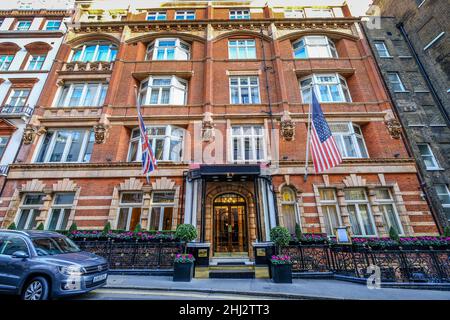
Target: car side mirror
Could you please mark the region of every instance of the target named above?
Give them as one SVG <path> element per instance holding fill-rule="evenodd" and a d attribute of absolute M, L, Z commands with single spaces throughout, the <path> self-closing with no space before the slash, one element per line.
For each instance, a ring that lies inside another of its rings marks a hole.
<path fill-rule="evenodd" d="M 23 251 L 18 251 L 14 252 L 12 256 L 13 258 L 24 259 L 29 258 L 29 257 L 28 253 L 27 253 Z"/>

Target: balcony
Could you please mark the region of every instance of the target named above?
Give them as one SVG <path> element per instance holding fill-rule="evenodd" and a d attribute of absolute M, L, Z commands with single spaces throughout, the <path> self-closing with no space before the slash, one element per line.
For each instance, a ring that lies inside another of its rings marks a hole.
<path fill-rule="evenodd" d="M 0 114 L 3 116 L 8 117 L 26 116 L 27 117 L 31 116 L 33 112 L 33 108 L 29 107 L 28 105 L 22 106 L 21 106 L 4 105 L 0 110 Z"/>
<path fill-rule="evenodd" d="M 7 176 L 9 167 L 8 165 L 0 165 L 0 176 Z"/>
<path fill-rule="evenodd" d="M 341 58 L 337 59 L 332 58 L 328 59 L 324 58 L 322 59 L 314 58 L 309 59 L 294 59 L 294 68 L 297 75 L 301 77 L 309 75 L 313 73 L 338 73 L 346 77 L 354 74 L 355 70 L 350 59 Z"/>
<path fill-rule="evenodd" d="M 81 72 L 90 73 L 108 73 L 112 72 L 114 62 L 101 61 L 89 62 L 73 61 L 75 62 L 68 62 L 64 63 L 60 72 L 63 73 Z"/>

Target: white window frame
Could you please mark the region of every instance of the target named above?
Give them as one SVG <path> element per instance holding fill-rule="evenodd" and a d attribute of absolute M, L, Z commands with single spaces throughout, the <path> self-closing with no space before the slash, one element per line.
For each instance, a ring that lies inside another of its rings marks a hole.
<path fill-rule="evenodd" d="M 233 9 L 229 10 L 229 19 L 232 20 L 246 20 L 250 19 L 250 10 L 248 9 Z"/>
<path fill-rule="evenodd" d="M 190 60 L 191 52 L 191 48 L 190 44 L 178 38 L 159 38 L 147 45 L 145 60 L 162 61 L 181 60 L 185 61 Z M 161 41 L 173 41 L 175 42 L 174 46 L 160 46 Z M 173 49 L 174 53 L 174 59 L 168 59 L 168 49 Z M 158 50 L 164 50 L 164 55 L 163 59 L 158 59 Z"/>
<path fill-rule="evenodd" d="M 34 215 L 36 210 L 40 213 L 42 209 L 44 203 L 44 199 L 45 195 L 40 193 L 25 193 L 22 197 L 20 205 L 14 221 L 15 225 L 19 228 L 19 222 L 24 210 L 30 210 L 30 212 L 24 225 L 24 228 L 19 230 L 25 230 L 30 229 L 30 225 L 31 220 Z M 28 195 L 31 195 L 42 196 L 42 203 L 40 204 L 30 204 L 28 205 L 24 204 L 25 200 Z"/>
<path fill-rule="evenodd" d="M 25 70 L 30 71 L 42 70 L 43 67 L 47 56 L 46 54 L 31 54 L 28 60 Z M 34 60 L 34 58 L 37 58 L 37 60 Z M 39 66 L 38 68 L 36 67 Z"/>
<path fill-rule="evenodd" d="M 239 104 L 244 104 L 248 105 L 255 104 L 261 104 L 260 92 L 259 81 L 259 76 L 229 76 L 229 86 L 230 104 L 234 105 Z M 247 88 L 248 92 L 249 102 L 245 103 L 242 99 L 242 90 Z M 233 102 L 233 95 L 232 97 L 233 88 L 236 88 L 238 91 L 238 103 Z M 257 101 L 253 101 L 252 94 L 252 88 L 257 88 L 258 92 L 258 96 Z M 247 79 L 247 85 L 241 84 L 242 80 Z M 237 78 L 238 84 L 232 84 L 232 81 Z M 256 84 L 250 84 L 255 78 L 256 80 Z"/>
<path fill-rule="evenodd" d="M 324 35 L 312 35 L 308 36 L 304 36 L 297 40 L 292 43 L 294 59 L 328 59 L 339 58 L 338 53 L 335 45 L 333 41 L 328 37 Z M 325 56 L 314 56 L 314 48 L 325 48 L 327 55 Z M 296 48 L 296 45 L 300 45 L 303 41 L 301 48 L 305 49 L 306 57 L 296 57 L 296 51 L 300 49 L 300 47 Z M 314 40 L 320 40 L 327 44 L 320 44 L 314 43 Z"/>
<path fill-rule="evenodd" d="M 337 73 L 331 74 L 313 74 L 306 77 L 301 78 L 299 81 L 300 91 L 301 89 L 302 102 L 306 104 L 311 102 L 311 89 L 314 88 L 317 98 L 320 103 L 351 103 L 352 101 L 351 94 L 347 83 L 345 78 Z M 339 96 L 340 96 L 341 101 L 323 101 L 320 92 L 319 88 L 321 85 L 326 86 L 328 95 L 332 100 L 332 96 L 330 87 L 334 85 L 338 87 Z M 319 79 L 322 77 L 334 77 L 335 81 L 323 81 Z M 305 81 L 310 81 L 310 83 L 304 87 L 301 84 Z"/>
<path fill-rule="evenodd" d="M 435 186 L 435 190 L 438 197 L 444 210 L 449 210 L 450 212 L 450 202 L 446 203 L 443 202 L 443 197 L 447 197 L 448 195 L 450 198 L 450 192 L 449 188 L 447 184 L 436 184 Z M 450 220 L 450 215 L 446 218 L 449 220 Z M 443 188 L 444 188 L 443 191 L 438 189 Z"/>
<path fill-rule="evenodd" d="M 331 188 L 322 188 L 320 189 L 319 190 L 319 204 L 320 204 L 325 225 L 325 229 L 327 232 L 327 226 L 329 227 L 331 232 L 328 236 L 335 236 L 335 234 L 336 230 L 333 228 L 333 224 L 330 217 L 329 212 L 324 210 L 324 207 L 334 207 L 336 211 L 337 219 L 337 224 L 339 224 L 335 227 L 339 227 L 343 225 L 339 206 L 337 200 L 336 190 Z M 321 194 L 322 189 L 323 190 L 331 190 L 333 194 L 334 199 L 330 200 L 326 199 L 322 199 Z"/>
<path fill-rule="evenodd" d="M 90 162 L 88 161 L 83 161 L 87 151 L 91 136 L 91 134 L 93 138 L 94 133 L 92 129 L 78 128 L 60 128 L 62 129 L 50 130 L 44 135 L 41 138 L 40 144 L 34 156 L 33 163 L 79 163 Z M 72 144 L 72 134 L 70 134 L 65 143 L 64 149 L 61 157 L 60 161 L 49 161 L 53 153 L 56 142 L 56 138 L 59 132 L 63 132 L 82 131 L 83 133 L 83 138 L 77 160 L 75 161 L 66 161 L 69 152 Z M 43 161 L 38 162 L 39 156 L 43 150 L 44 146 L 44 142 L 47 135 L 52 132 L 53 136 L 51 137 L 44 155 Z"/>
<path fill-rule="evenodd" d="M 256 40 L 254 39 L 230 39 L 228 42 L 228 58 L 237 60 L 244 59 L 256 59 Z M 232 49 L 236 49 L 236 57 L 232 57 Z M 245 55 L 246 56 L 240 56 L 241 50 L 239 49 L 244 49 Z M 253 48 L 253 52 L 252 50 L 248 51 L 252 48 Z M 254 53 L 254 55 L 250 54 Z"/>
<path fill-rule="evenodd" d="M 155 156 L 156 140 L 164 140 L 164 145 L 161 159 L 156 159 L 157 162 L 165 161 L 170 162 L 180 162 L 183 160 L 183 156 L 185 136 L 185 129 L 176 126 L 169 125 L 165 126 L 146 126 L 150 145 Z M 140 128 L 134 128 L 131 133 L 130 143 L 127 158 L 128 162 L 140 162 L 142 157 L 142 146 L 140 136 Z M 181 152 L 178 160 L 173 160 L 169 157 L 171 156 L 170 149 L 172 141 L 180 142 L 181 148 Z M 151 128 L 165 128 L 165 135 L 151 135 Z M 136 159 L 131 159 L 132 151 L 135 147 L 137 148 Z M 176 130 L 181 130 L 182 134 L 181 136 L 171 134 Z"/>
<path fill-rule="evenodd" d="M 308 8 L 310 9 L 306 11 L 307 15 L 307 18 L 330 18 L 334 17 L 334 13 L 332 9 L 328 8 Z M 319 14 L 314 14 L 314 12 L 321 13 Z M 325 12 L 328 13 L 330 14 L 325 14 Z"/>
<path fill-rule="evenodd" d="M 0 71 L 8 71 L 14 59 L 15 55 L 9 54 L 1 54 L 0 57 Z"/>
<path fill-rule="evenodd" d="M 140 208 L 141 210 L 140 215 L 139 224 L 141 224 L 142 218 L 143 200 L 143 196 L 142 192 L 137 191 L 135 192 L 122 192 L 120 195 L 120 200 L 118 209 L 117 213 L 116 224 L 116 228 L 118 228 L 118 225 L 120 217 L 120 213 L 121 209 L 127 208 L 128 209 L 127 216 L 127 221 L 125 230 L 131 231 L 130 229 L 130 225 L 132 216 L 132 212 L 134 208 Z M 136 193 L 140 193 L 141 195 L 141 202 L 122 202 L 124 193 L 125 194 L 133 194 Z"/>
<path fill-rule="evenodd" d="M 294 215 L 295 223 L 299 225 L 301 229 L 301 223 L 299 215 L 298 205 L 297 202 L 296 191 L 291 187 L 287 185 L 282 187 L 281 192 L 281 196 L 280 201 L 281 209 L 283 209 L 283 205 L 288 206 L 293 206 L 294 208 Z M 290 190 L 287 192 L 292 192 L 293 197 L 293 201 L 288 201 L 284 200 L 283 195 L 283 194 L 285 190 Z M 285 217 L 285 212 L 282 211 L 283 215 L 283 220 Z M 285 227 L 287 227 L 285 223 L 287 221 L 283 221 Z"/>
<path fill-rule="evenodd" d="M 18 20 L 14 28 L 15 31 L 26 31 L 30 30 L 32 24 L 32 20 Z M 29 23 L 28 28 L 24 29 L 22 28 L 24 27 L 20 27 L 20 24 L 23 22 L 27 22 Z"/>
<path fill-rule="evenodd" d="M 300 9 L 285 9 L 284 12 L 284 16 L 286 19 L 290 19 L 305 18 L 305 14 L 304 10 Z"/>
<path fill-rule="evenodd" d="M 8 96 L 6 105 L 13 107 L 21 107 L 26 106 L 29 97 L 31 93 L 32 88 L 12 88 L 10 91 Z M 12 104 L 11 103 L 13 97 L 16 91 L 21 93 L 17 96 L 16 102 L 17 101 L 14 105 Z M 19 100 L 25 98 L 25 102 L 22 104 L 17 104 L 17 103 Z M 25 97 L 24 92 L 28 92 L 28 93 Z"/>
<path fill-rule="evenodd" d="M 394 91 L 395 92 L 406 92 L 405 86 L 403 85 L 402 81 L 398 72 L 389 72 L 387 73 L 388 77 L 388 80 L 390 85 Z M 390 76 L 392 75 L 396 77 L 395 81 L 392 81 L 391 77 Z M 400 90 L 397 90 L 396 87 L 398 84 Z"/>
<path fill-rule="evenodd" d="M 395 202 L 392 196 L 391 190 L 388 189 L 390 188 L 379 188 L 386 191 L 387 191 L 388 195 L 389 195 L 389 199 L 381 199 L 376 196 L 376 200 L 381 212 L 383 216 L 383 221 L 386 223 L 385 228 L 386 232 L 389 233 L 389 230 L 392 226 L 388 217 L 387 218 L 387 213 L 384 209 L 384 206 L 389 205 L 391 205 L 393 209 L 394 213 L 394 218 L 395 218 L 400 230 L 398 230 L 398 234 L 400 235 L 404 235 L 404 230 L 399 216 Z"/>
<path fill-rule="evenodd" d="M 109 86 L 106 82 L 68 82 L 59 88 L 59 93 L 56 100 L 55 99 L 54 107 L 74 108 L 81 107 L 100 107 L 103 105 Z M 75 88 L 82 85 L 83 87 L 82 92 L 80 98 L 80 105 L 72 106 L 69 105 L 71 99 Z M 89 91 L 89 87 L 93 85 L 97 85 L 92 105 L 85 105 L 86 98 Z M 64 96 L 65 88 L 68 88 L 67 94 Z M 102 93 L 105 89 L 105 93 L 102 99 Z M 64 99 L 61 103 L 61 99 L 64 97 Z"/>
<path fill-rule="evenodd" d="M 231 146 L 230 155 L 231 162 L 236 163 L 256 163 L 265 161 L 267 157 L 266 139 L 265 130 L 264 126 L 260 125 L 233 125 L 230 129 Z M 245 155 L 245 139 L 248 138 L 250 142 L 250 154 L 251 158 L 247 159 L 244 159 Z M 235 139 L 237 139 L 238 147 L 238 153 L 240 156 L 238 160 L 234 158 L 235 143 Z M 262 150 L 262 158 L 258 158 L 257 149 L 256 147 L 258 139 L 260 142 L 260 147 Z M 244 134 L 244 127 L 251 127 L 251 135 Z M 239 133 L 235 133 L 235 129 L 239 129 Z M 257 135 L 257 129 L 259 129 L 261 133 Z"/>
<path fill-rule="evenodd" d="M 70 216 L 70 210 L 72 210 L 73 204 L 75 200 L 75 192 L 68 192 L 65 194 L 69 194 L 73 195 L 73 199 L 71 204 L 56 204 L 56 200 L 58 196 L 63 194 L 65 193 L 56 193 L 53 198 L 53 203 L 51 207 L 50 213 L 45 224 L 45 229 L 49 231 L 50 224 L 54 214 L 55 214 L 54 210 L 60 210 L 59 216 L 56 225 L 55 229 L 51 229 L 54 230 L 66 230 L 68 226 L 67 224 L 64 229 L 60 229 L 66 213 L 67 208 L 69 210 L 67 222 L 69 222 Z"/>
<path fill-rule="evenodd" d="M 196 15 L 195 10 L 177 10 L 175 14 L 175 20 L 194 20 L 196 19 Z M 193 16 L 193 18 L 192 19 L 188 19 L 189 16 Z M 181 18 L 183 19 L 180 19 Z"/>
<path fill-rule="evenodd" d="M 139 91 L 139 99 L 141 99 L 141 105 L 186 105 L 187 100 L 188 88 L 188 83 L 187 81 L 176 76 L 151 76 L 140 82 L 141 84 Z M 151 103 L 151 95 L 152 89 L 157 89 L 159 90 L 157 103 Z M 168 103 L 163 103 L 162 98 L 163 98 L 162 91 L 167 88 L 169 88 L 169 99 Z M 170 81 L 170 85 L 153 85 L 154 80 L 167 80 L 168 78 Z M 180 95 L 177 99 L 176 94 L 181 94 L 183 91 L 183 99 L 180 99 Z M 147 82 L 147 86 L 143 85 Z M 142 101 L 142 97 L 144 97 L 144 101 Z"/>
<path fill-rule="evenodd" d="M 60 30 L 62 23 L 62 21 L 57 19 L 50 19 L 52 20 L 47 20 L 45 24 L 44 30 L 49 31 L 56 31 Z M 49 25 L 50 23 L 55 24 L 55 23 L 59 23 L 57 28 L 54 27 L 56 26 L 51 26 L 50 30 L 49 27 Z"/>
<path fill-rule="evenodd" d="M 167 20 L 167 12 L 165 11 L 149 11 L 151 12 L 147 12 L 146 20 L 149 21 L 162 21 Z M 154 19 L 149 19 L 149 17 L 154 17 Z"/>
<path fill-rule="evenodd" d="M 117 55 L 118 47 L 114 44 L 110 42 L 89 42 L 72 49 L 69 59 L 70 62 L 79 62 L 84 63 L 101 61 L 102 62 L 110 62 L 114 61 Z M 99 56 L 100 48 L 102 46 L 108 46 L 108 51 L 107 56 L 105 60 L 98 60 Z M 91 47 L 95 46 L 94 52 L 91 60 L 85 61 L 86 49 L 87 47 Z M 78 60 L 74 60 L 76 53 L 81 47 L 81 52 Z"/>
<path fill-rule="evenodd" d="M 361 235 L 356 235 L 354 236 L 363 237 L 370 237 L 377 236 L 378 232 L 376 226 L 372 212 L 372 209 L 368 200 L 366 190 L 362 190 L 364 191 L 365 200 L 349 200 L 345 199 L 345 202 L 347 209 L 349 205 L 351 205 L 355 206 L 356 216 L 357 222 L 362 233 Z M 369 219 L 370 222 L 374 231 L 374 234 L 366 234 L 366 232 L 359 205 L 366 205 L 367 207 L 367 212 Z M 353 188 L 356 189 L 361 189 L 359 188 Z"/>
<path fill-rule="evenodd" d="M 9 142 L 10 136 L 1 135 L 0 138 L 0 160 L 2 159 L 3 155 L 4 155 Z"/>
<path fill-rule="evenodd" d="M 166 231 L 162 229 L 164 222 L 164 214 L 165 208 L 170 207 L 172 208 L 172 222 L 175 214 L 176 214 L 175 209 L 175 195 L 176 197 L 175 191 L 171 190 L 167 190 L 165 191 L 156 191 L 152 192 L 152 198 L 150 212 L 148 221 L 149 221 L 148 225 L 150 230 L 152 218 L 153 208 L 160 208 L 160 214 L 159 219 L 158 230 L 154 230 L 157 231 Z M 168 192 L 173 193 L 174 199 L 173 197 L 173 202 L 154 202 L 154 195 L 158 193 L 170 193 Z M 172 228 L 173 226 L 171 222 Z"/>
<path fill-rule="evenodd" d="M 420 143 L 422 144 L 417 144 L 422 160 L 425 166 L 427 171 L 437 170 L 441 169 L 437 160 L 432 150 L 430 145 L 427 143 Z M 428 157 L 430 158 L 433 165 L 429 167 L 426 164 L 424 157 Z M 424 146 L 427 148 L 428 154 L 424 154 L 421 149 L 420 146 Z"/>
<path fill-rule="evenodd" d="M 425 51 L 427 50 L 435 44 L 433 43 L 436 43 L 440 38 L 444 36 L 445 32 L 442 32 L 440 33 L 432 40 L 425 46 L 423 50 Z"/>
<path fill-rule="evenodd" d="M 369 158 L 369 155 L 363 134 L 360 126 L 352 122 L 329 122 L 330 129 L 338 147 L 341 146 L 343 147 L 343 150 L 339 149 L 340 152 L 343 159 L 362 158 Z M 349 156 L 349 152 L 346 145 L 344 137 L 349 137 L 351 138 L 351 142 L 353 145 L 357 155 L 354 157 Z M 333 130 L 335 127 L 332 125 L 346 125 L 348 132 L 338 132 L 337 130 Z M 357 139 L 361 139 L 363 147 L 362 151 Z M 355 130 L 355 126 L 358 129 L 359 133 Z"/>
<path fill-rule="evenodd" d="M 392 57 L 386 45 L 385 41 L 379 40 L 375 41 L 374 42 L 374 46 L 380 58 L 390 58 Z M 379 45 L 383 47 L 381 49 L 379 46 Z"/>

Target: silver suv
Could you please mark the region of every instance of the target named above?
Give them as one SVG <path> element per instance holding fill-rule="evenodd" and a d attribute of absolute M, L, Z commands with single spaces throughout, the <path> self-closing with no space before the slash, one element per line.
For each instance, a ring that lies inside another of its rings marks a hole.
<path fill-rule="evenodd" d="M 16 231 L 0 229 L 0 293 L 14 294 L 21 295 L 22 299 L 29 300 L 44 300 L 52 298 L 85 293 L 105 285 L 107 280 L 108 266 L 106 259 L 90 253 L 81 251 L 70 239 L 56 232 L 40 231 Z"/>

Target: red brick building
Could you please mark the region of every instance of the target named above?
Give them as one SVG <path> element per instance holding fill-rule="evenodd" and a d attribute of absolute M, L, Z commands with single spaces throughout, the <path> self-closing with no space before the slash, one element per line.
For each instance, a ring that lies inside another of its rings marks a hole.
<path fill-rule="evenodd" d="M 138 223 L 148 230 L 174 230 L 179 222 L 197 225 L 200 242 L 210 243 L 212 252 L 252 252 L 252 243 L 268 241 L 270 228 L 280 224 L 294 232 L 297 223 L 304 232 L 333 234 L 337 226 L 348 226 L 354 236 L 386 236 L 391 226 L 403 235 L 430 235 L 438 232 L 417 180 L 415 162 L 407 153 L 399 125 L 358 20 L 352 17 L 346 6 L 284 8 L 255 1 L 229 7 L 220 4 L 194 3 L 146 7 L 135 1 L 132 8 L 108 8 L 103 1 L 83 1 L 78 4 L 75 20 L 59 52 L 27 132 L 33 139 L 24 144 L 10 170 L 2 196 L 0 215 L 3 228 L 14 222 L 20 228 L 32 228 L 42 222 L 46 229 L 63 229 L 75 222 L 79 229 L 101 229 L 109 221 L 114 229 L 133 230 Z M 315 89 L 344 159 L 343 164 L 319 176 L 311 172 L 304 182 L 307 123 L 311 88 Z M 149 185 L 141 173 L 136 94 L 141 102 L 143 115 L 158 164 Z"/>

